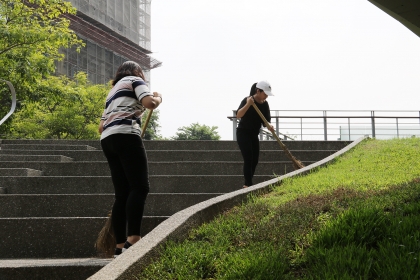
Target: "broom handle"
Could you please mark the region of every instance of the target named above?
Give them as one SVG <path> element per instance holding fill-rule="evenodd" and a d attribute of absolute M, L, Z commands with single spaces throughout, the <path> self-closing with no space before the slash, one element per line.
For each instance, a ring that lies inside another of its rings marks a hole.
<path fill-rule="evenodd" d="M 272 131 L 270 130 L 271 131 L 273 136 L 274 136 L 281 147 L 284 151 L 287 157 L 293 162 L 296 169 L 302 168 L 303 166 L 304 165 L 297 160 L 296 160 L 287 148 L 281 141 L 277 135 Z M 264 123 L 267 128 L 271 125 L 267 122 L 267 121 L 264 116 L 258 108 L 255 103 L 252 103 L 253 106 L 256 111 L 260 116 Z"/>
<path fill-rule="evenodd" d="M 266 127 L 269 128 L 270 124 L 267 121 L 264 116 L 254 102 L 252 105 L 263 121 Z M 285 151 L 286 147 L 281 141 L 277 135 L 272 131 L 270 129 L 270 131 L 280 145 Z"/>
<path fill-rule="evenodd" d="M 153 113 L 153 109 L 152 108 L 149 112 L 145 122 L 142 129 L 141 138 L 143 138 L 145 134 L 146 130 L 147 127 L 151 117 L 152 113 Z"/>

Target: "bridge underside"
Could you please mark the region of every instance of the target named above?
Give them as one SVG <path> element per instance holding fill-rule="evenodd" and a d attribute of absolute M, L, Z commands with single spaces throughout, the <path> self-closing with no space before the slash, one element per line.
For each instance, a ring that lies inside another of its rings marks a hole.
<path fill-rule="evenodd" d="M 406 0 L 367 0 L 391 16 L 397 20 L 409 29 L 418 36 L 420 37 L 420 1 Z"/>

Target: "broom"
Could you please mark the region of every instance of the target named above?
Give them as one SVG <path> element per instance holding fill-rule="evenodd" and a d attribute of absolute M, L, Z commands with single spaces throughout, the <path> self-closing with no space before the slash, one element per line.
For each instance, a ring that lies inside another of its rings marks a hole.
<path fill-rule="evenodd" d="M 99 233 L 97 239 L 95 243 L 95 247 L 101 257 L 110 258 L 114 255 L 114 251 L 116 243 L 114 232 L 112 224 L 112 209 L 108 214 L 107 220 L 106 220 L 105 224 Z M 153 110 L 150 110 L 142 129 L 141 137 L 143 138 L 145 134 L 146 129 L 151 117 Z"/>
<path fill-rule="evenodd" d="M 272 131 L 271 130 L 272 134 L 279 144 L 284 151 L 288 158 L 293 162 L 293 166 L 295 170 L 299 169 L 304 167 L 303 163 L 296 159 L 290 152 L 287 148 L 281 141 L 277 135 Z M 270 125 L 267 121 L 264 116 L 258 108 L 255 103 L 252 103 L 252 105 L 263 121 L 266 127 L 268 128 Z"/>

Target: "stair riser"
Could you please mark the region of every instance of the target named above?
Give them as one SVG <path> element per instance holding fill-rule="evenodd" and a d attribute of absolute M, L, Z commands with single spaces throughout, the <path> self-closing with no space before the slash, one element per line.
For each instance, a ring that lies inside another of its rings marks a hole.
<path fill-rule="evenodd" d="M 243 163 L 239 162 L 149 162 L 149 174 L 153 175 L 242 175 Z M 42 171 L 44 176 L 107 176 L 110 172 L 107 162 L 74 162 L 60 163 L 38 162 L 29 162 L 25 163 L 17 162 L 0 162 L 0 168 L 29 168 Z M 294 170 L 291 162 L 259 162 L 255 175 L 272 175 L 274 174 L 281 175 Z M 303 161 L 303 165 L 308 165 L 312 163 Z"/>
<path fill-rule="evenodd" d="M 69 157 L 61 155 L 30 155 L 27 153 L 26 155 L 22 155 L 12 154 L 8 155 L 1 153 L 0 154 L 0 161 L 21 161 L 25 162 L 32 161 L 40 161 L 61 162 L 68 162 L 73 161 L 73 159 Z"/>
<path fill-rule="evenodd" d="M 0 168 L 0 177 L 5 176 L 27 177 L 37 176 L 41 176 L 43 175 L 43 171 L 31 169 L 18 167 L 13 168 L 3 167 L 5 168 Z"/>
<path fill-rule="evenodd" d="M 169 140 L 157 141 L 156 140 L 150 141 L 145 140 L 144 144 L 147 150 L 231 150 L 238 149 L 237 141 L 173 141 Z M 347 141 L 282 141 L 288 149 L 297 150 L 339 150 L 351 143 Z M 99 149 L 101 148 L 99 140 L 2 140 L 1 147 L 4 145 L 34 145 L 38 146 L 43 145 L 63 145 L 85 145 Z M 277 141 L 260 141 L 260 146 L 262 150 L 274 150 L 279 148 L 280 146 Z"/>
<path fill-rule="evenodd" d="M 83 195 L 7 195 L 0 195 L 0 217 L 5 218 L 34 217 L 105 217 L 112 207 L 115 196 L 111 194 Z M 170 216 L 179 211 L 193 205 L 216 196 L 220 194 L 158 194 L 150 193 L 147 198 L 144 211 L 144 215 L 153 216 Z"/>
<path fill-rule="evenodd" d="M 55 218 L 45 219 L 42 218 L 38 219 L 0 219 L 0 250 L 2 253 L 1 259 L 28 258 L 84 258 L 97 257 L 98 255 L 94 247 L 95 242 L 99 232 L 105 223 L 106 218 Z M 160 223 L 166 219 L 166 217 L 143 217 L 141 234 L 144 236 Z"/>
<path fill-rule="evenodd" d="M 114 192 L 110 176 L 96 177 L 67 177 L 63 179 L 62 177 L 49 177 L 41 176 L 39 177 L 0 177 L 0 185 L 5 189 L 5 193 L 10 194 L 79 194 L 110 193 Z M 201 176 L 175 176 L 162 175 L 158 176 L 149 176 L 150 188 L 150 192 L 155 193 L 224 193 L 234 191 L 241 187 L 244 181 L 243 175 L 233 175 L 221 176 L 217 175 Z M 275 177 L 273 176 L 256 175 L 254 178 L 254 184 L 266 181 Z"/>
<path fill-rule="evenodd" d="M 31 150 L 95 150 L 96 148 L 90 146 L 84 145 L 60 145 L 52 144 L 46 145 L 31 143 L 33 144 L 4 144 L 4 141 L 0 146 L 2 150 L 8 150 L 15 149 L 22 150 L 20 149 Z"/>
<path fill-rule="evenodd" d="M 188 151 L 184 150 L 170 151 L 147 150 L 148 161 L 162 161 L 243 161 L 242 155 L 238 149 L 231 151 Z M 36 161 L 60 161 L 53 158 L 43 160 L 41 155 L 61 155 L 75 160 L 76 161 L 106 161 L 106 158 L 101 150 L 91 151 L 55 151 L 19 150 L 0 150 L 0 161 L 18 161 L 22 161 L 22 158 L 17 157 L 14 155 L 35 155 L 29 158 L 25 161 L 34 161 L 38 158 L 40 159 Z M 312 161 L 318 161 L 336 152 L 335 150 L 317 151 L 291 151 L 292 155 L 299 160 Z M 285 161 L 289 160 L 282 149 L 266 151 L 268 150 L 260 151 L 259 161 Z M 60 160 L 63 161 L 71 161 L 69 160 Z M 9 153 L 10 157 L 6 157 Z"/>
<path fill-rule="evenodd" d="M 59 266 L 50 266 L 22 267 L 6 268 L 0 267 L 0 280 L 27 280 L 29 279 L 34 280 L 57 279 L 76 280 L 87 279 L 101 269 L 104 266 L 100 266 L 88 265 L 82 264 L 78 266 L 69 266 L 65 265 Z"/>

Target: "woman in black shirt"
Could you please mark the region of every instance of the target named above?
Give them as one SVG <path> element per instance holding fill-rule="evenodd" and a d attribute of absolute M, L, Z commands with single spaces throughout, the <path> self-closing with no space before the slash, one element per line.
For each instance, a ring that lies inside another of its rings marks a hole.
<path fill-rule="evenodd" d="M 265 124 L 252 105 L 254 102 L 269 123 L 271 120 L 270 109 L 267 101 L 266 100 L 268 96 L 273 96 L 270 84 L 266 81 L 261 81 L 252 85 L 250 93 L 250 96 L 243 99 L 236 113 L 236 117 L 241 119 L 236 131 L 237 138 L 237 142 L 244 160 L 243 171 L 245 181 L 243 188 L 253 185 L 252 180 L 259 158 L 259 141 L 258 137 L 261 126 Z M 266 128 L 273 132 L 274 129 L 272 125 Z"/>

